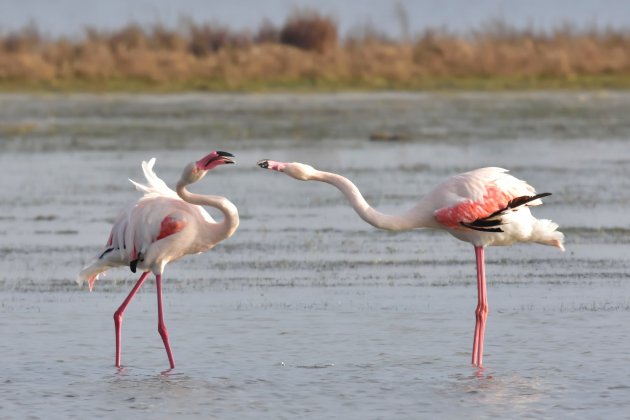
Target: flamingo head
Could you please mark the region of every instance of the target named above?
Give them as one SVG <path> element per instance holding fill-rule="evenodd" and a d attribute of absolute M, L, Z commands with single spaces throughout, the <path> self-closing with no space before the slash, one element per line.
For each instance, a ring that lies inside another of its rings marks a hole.
<path fill-rule="evenodd" d="M 233 155 L 230 153 L 221 151 L 214 151 L 197 161 L 191 163 L 183 170 L 181 181 L 186 184 L 190 184 L 198 181 L 204 177 L 208 171 L 213 169 L 220 165 L 227 164 L 232 164 L 236 162 L 232 159 Z"/>
<path fill-rule="evenodd" d="M 296 162 L 290 163 L 281 162 L 265 159 L 264 159 L 257 162 L 258 166 L 264 169 L 269 169 L 284 173 L 296 179 L 304 181 L 312 179 L 316 175 L 316 170 L 312 166 Z"/>
<path fill-rule="evenodd" d="M 195 167 L 199 170 L 203 171 L 207 171 L 211 170 L 220 165 L 225 164 L 233 164 L 236 162 L 231 158 L 235 156 L 231 153 L 220 151 L 214 151 L 195 162 Z"/>

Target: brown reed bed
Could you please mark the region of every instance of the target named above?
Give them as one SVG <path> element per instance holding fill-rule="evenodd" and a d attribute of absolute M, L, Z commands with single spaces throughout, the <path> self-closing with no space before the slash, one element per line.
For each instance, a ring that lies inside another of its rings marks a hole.
<path fill-rule="evenodd" d="M 117 30 L 107 31 L 88 28 L 82 36 L 75 38 L 52 38 L 43 36 L 33 24 L 15 32 L 0 34 L 0 90 L 174 91 L 191 90 L 221 90 L 225 91 L 274 90 L 422 89 L 450 88 L 489 89 L 518 88 L 630 88 L 630 30 L 591 28 L 580 29 L 566 25 L 549 31 L 513 28 L 501 22 L 491 22 L 476 30 L 461 34 L 433 28 L 416 35 L 406 35 L 403 40 L 389 38 L 370 26 L 357 29 L 341 40 L 334 18 L 312 11 L 297 11 L 279 28 L 265 21 L 254 31 L 237 31 L 219 23 L 198 23 L 188 19 L 175 29 L 161 25 L 141 26 L 133 23 Z"/>

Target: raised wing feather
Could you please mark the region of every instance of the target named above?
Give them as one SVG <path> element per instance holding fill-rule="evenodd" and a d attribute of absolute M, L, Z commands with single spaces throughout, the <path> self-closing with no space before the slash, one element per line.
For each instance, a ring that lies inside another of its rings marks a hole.
<path fill-rule="evenodd" d="M 135 186 L 138 191 L 145 193 L 145 197 L 152 197 L 161 196 L 181 200 L 177 193 L 167 186 L 165 182 L 159 178 L 153 170 L 156 160 L 155 158 L 151 158 L 149 162 L 143 161 L 142 166 L 143 172 L 147 182 L 147 185 L 141 184 L 130 179 L 130 182 Z"/>

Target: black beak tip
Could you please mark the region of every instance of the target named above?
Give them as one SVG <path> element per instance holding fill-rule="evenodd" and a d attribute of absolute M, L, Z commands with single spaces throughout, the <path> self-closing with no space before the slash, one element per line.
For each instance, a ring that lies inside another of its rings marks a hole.
<path fill-rule="evenodd" d="M 265 159 L 258 161 L 257 164 L 260 167 L 266 169 L 269 167 L 268 160 L 266 159 Z"/>
<path fill-rule="evenodd" d="M 234 157 L 234 155 L 228 152 L 220 151 L 216 151 L 216 152 L 219 156 L 228 157 Z"/>

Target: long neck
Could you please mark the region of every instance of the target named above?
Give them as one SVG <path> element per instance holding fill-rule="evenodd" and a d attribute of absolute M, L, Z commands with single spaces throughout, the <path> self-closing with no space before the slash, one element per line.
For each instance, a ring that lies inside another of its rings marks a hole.
<path fill-rule="evenodd" d="M 220 235 L 222 240 L 231 236 L 237 228 L 239 224 L 239 216 L 236 206 L 226 198 L 220 196 L 202 195 L 189 192 L 186 188 L 188 184 L 184 181 L 180 180 L 176 187 L 177 194 L 186 202 L 196 205 L 214 207 L 221 211 L 224 217 L 222 221 L 217 223 L 222 231 Z"/>
<path fill-rule="evenodd" d="M 404 213 L 393 215 L 384 214 L 371 207 L 364 198 L 358 188 L 348 179 L 340 175 L 321 171 L 317 171 L 310 179 L 328 183 L 339 189 L 349 201 L 357 214 L 368 223 L 378 228 L 387 230 L 398 231 L 424 227 L 432 227 L 433 216 L 429 210 L 425 211 L 422 201 L 415 207 Z"/>

